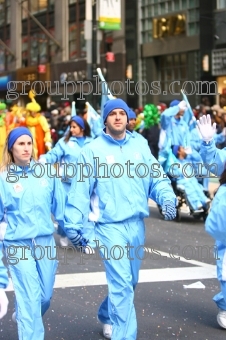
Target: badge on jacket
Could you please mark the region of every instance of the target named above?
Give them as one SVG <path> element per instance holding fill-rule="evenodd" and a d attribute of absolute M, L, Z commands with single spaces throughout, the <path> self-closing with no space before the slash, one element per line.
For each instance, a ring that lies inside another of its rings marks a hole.
<path fill-rule="evenodd" d="M 16 183 L 18 184 L 15 184 L 13 188 L 14 188 L 14 191 L 18 193 L 19 192 L 23 191 L 23 187 L 22 186 L 20 183 Z"/>
<path fill-rule="evenodd" d="M 114 155 L 110 155 L 106 156 L 107 165 L 108 164 L 114 164 L 115 162 Z"/>

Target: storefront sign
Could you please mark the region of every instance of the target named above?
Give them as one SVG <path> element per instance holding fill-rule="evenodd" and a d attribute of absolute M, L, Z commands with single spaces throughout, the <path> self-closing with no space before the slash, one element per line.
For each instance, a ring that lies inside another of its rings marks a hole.
<path fill-rule="evenodd" d="M 87 77 L 87 72 L 84 70 L 80 70 L 82 71 L 68 72 L 64 72 L 60 74 L 60 83 L 62 84 L 67 81 L 82 81 L 86 79 Z"/>
<path fill-rule="evenodd" d="M 186 29 L 186 20 L 185 15 L 181 14 L 177 14 L 179 15 L 175 15 L 167 17 L 157 18 L 153 19 L 153 37 L 154 39 L 158 39 L 163 37 L 180 35 L 185 33 Z"/>
<path fill-rule="evenodd" d="M 98 3 L 98 9 L 97 9 L 99 25 L 99 29 L 108 30 L 120 30 L 121 28 L 121 0 L 110 0 L 112 1 L 106 0 L 99 0 Z"/>
<path fill-rule="evenodd" d="M 50 80 L 50 73 L 49 64 L 45 64 L 47 65 L 42 65 L 28 67 L 26 68 L 18 69 L 16 75 L 17 81 L 30 81 L 31 83 L 34 81 L 38 81 L 36 80 L 43 81 Z M 42 67 L 45 66 L 45 68 Z"/>

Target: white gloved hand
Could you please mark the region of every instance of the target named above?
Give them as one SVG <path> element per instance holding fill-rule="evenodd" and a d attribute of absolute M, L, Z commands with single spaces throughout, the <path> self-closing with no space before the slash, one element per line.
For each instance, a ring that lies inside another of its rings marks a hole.
<path fill-rule="evenodd" d="M 207 118 L 204 114 L 197 122 L 197 125 L 203 140 L 206 142 L 210 142 L 213 138 L 216 132 L 216 123 L 213 123 L 213 125 L 211 125 L 211 119 L 209 114 L 208 113 Z"/>
<path fill-rule="evenodd" d="M 0 288 L 0 319 L 4 317 L 6 315 L 8 308 L 8 302 L 9 304 L 7 296 L 3 288 Z"/>
<path fill-rule="evenodd" d="M 84 250 L 85 254 L 90 255 L 94 255 L 95 254 L 95 250 L 90 246 L 87 245 Z"/>
<path fill-rule="evenodd" d="M 52 143 L 50 142 L 46 142 L 45 145 L 47 148 L 51 148 L 52 147 Z"/>
<path fill-rule="evenodd" d="M 187 108 L 188 108 L 186 103 L 184 100 L 182 101 L 178 104 L 179 109 L 183 111 L 187 110 Z"/>

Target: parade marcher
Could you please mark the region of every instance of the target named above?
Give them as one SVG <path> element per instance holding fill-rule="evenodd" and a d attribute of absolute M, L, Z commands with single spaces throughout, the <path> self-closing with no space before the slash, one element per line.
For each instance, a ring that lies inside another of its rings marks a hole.
<path fill-rule="evenodd" d="M 197 122 L 200 134 L 201 134 L 203 142 L 202 142 L 200 150 L 200 154 L 204 163 L 206 164 L 213 174 L 217 176 L 221 176 L 226 167 L 226 148 L 222 149 L 217 149 L 215 142 L 214 137 L 216 133 L 216 123 L 211 124 L 211 119 L 210 115 L 206 115 L 208 116 L 202 116 Z"/>
<path fill-rule="evenodd" d="M 50 176 L 45 166 L 34 161 L 33 137 L 30 131 L 24 126 L 11 131 L 6 140 L 4 150 L 2 163 L 0 169 L 0 222 L 5 222 L 6 228 L 2 235 L 4 250 L 16 297 L 16 311 L 11 318 L 17 322 L 19 340 L 44 340 L 44 329 L 42 317 L 48 309 L 50 305 L 57 266 L 55 241 L 53 236 L 54 226 L 51 217 L 51 212 L 59 224 L 64 220 L 65 196 L 65 191 L 59 178 L 53 175 L 53 168 Z M 67 234 L 74 246 L 82 246 L 84 242 L 81 236 L 75 231 L 69 230 Z M 38 172 L 38 168 L 45 169 Z"/>
<path fill-rule="evenodd" d="M 143 143 L 141 148 L 135 135 L 126 130 L 129 116 L 129 109 L 126 103 L 120 99 L 111 99 L 104 105 L 103 118 L 105 128 L 101 135 L 94 140 L 81 151 L 78 163 L 83 164 L 84 175 L 82 179 L 79 171 L 73 180 L 65 210 L 65 217 L 68 227 L 74 225 L 82 229 L 83 221 L 89 215 L 89 220 L 95 222 L 96 245 L 104 262 L 108 287 L 108 295 L 100 306 L 98 313 L 98 318 L 103 327 L 103 334 L 106 338 L 114 340 L 137 339 L 137 326 L 134 302 L 134 290 L 138 282 L 139 271 L 144 252 L 145 231 L 144 218 L 149 216 L 148 199 L 151 198 L 161 205 L 166 219 L 172 220 L 177 216 L 175 206 L 177 201 L 169 181 L 165 176 L 161 166 L 157 167 L 159 171 L 159 176 L 155 176 L 151 169 L 153 164 L 157 163 L 156 159 L 152 156 L 147 143 Z M 145 173 L 140 169 L 141 165 L 146 168 Z M 126 247 L 129 248 L 129 254 L 125 251 Z M 130 170 L 126 167 L 130 162 Z"/>
<path fill-rule="evenodd" d="M 158 109 L 155 105 L 151 104 L 146 104 L 144 107 L 144 128 L 142 132 L 142 136 L 148 141 L 149 149 L 150 147 L 151 152 L 156 159 L 158 159 L 158 154 L 159 150 L 158 145 L 160 133 L 160 125 L 159 127 L 160 119 L 160 115 Z"/>
<path fill-rule="evenodd" d="M 169 153 L 166 168 L 164 168 L 168 176 L 172 176 L 172 181 L 176 182 L 178 188 L 185 192 L 188 201 L 190 205 L 193 212 L 197 213 L 209 210 L 210 199 L 205 195 L 204 191 L 204 187 L 198 181 L 195 175 L 195 170 L 197 174 L 200 170 L 198 166 L 200 163 L 200 157 L 196 158 L 196 153 L 188 154 L 187 155 L 186 150 L 183 146 L 172 146 L 172 151 Z M 190 169 L 187 169 L 187 164 L 189 165 Z"/>
<path fill-rule="evenodd" d="M 46 153 L 46 151 L 51 149 L 52 145 L 50 130 L 47 120 L 40 112 L 41 108 L 39 104 L 34 99 L 35 95 L 33 91 L 29 91 L 29 96 L 32 102 L 27 104 L 26 107 L 27 112 L 28 110 L 28 114 L 26 117 L 26 124 L 27 128 L 31 131 L 33 137 L 34 149 L 35 154 L 34 155 L 35 159 L 37 160 L 40 156 L 41 155 Z"/>
<path fill-rule="evenodd" d="M 9 282 L 8 279 L 7 271 L 2 261 L 2 257 L 3 255 L 2 253 L 3 243 L 0 237 L 0 320 L 1 319 L 6 315 L 8 308 L 8 300 L 5 290 L 7 287 Z M 4 222 L 2 224 L 0 221 L 0 235 L 1 237 L 1 228 L 3 228 Z"/>
<path fill-rule="evenodd" d="M 164 111 L 161 115 L 161 122 L 160 120 L 161 128 L 159 142 L 159 148 L 160 150 L 165 147 L 168 143 L 168 139 L 172 140 L 171 141 L 171 145 L 180 145 L 184 147 L 191 147 L 190 142 L 190 134 L 188 126 L 183 117 L 184 114 L 187 109 L 187 106 L 185 101 L 174 100 L 170 103 L 170 107 Z"/>
<path fill-rule="evenodd" d="M 6 130 L 6 120 L 5 122 L 6 116 L 6 104 L 0 102 L 0 163 L 2 158 L 3 153 L 4 145 L 6 138 L 7 135 Z"/>
<path fill-rule="evenodd" d="M 26 127 L 26 111 L 24 107 L 20 107 L 15 104 L 11 109 L 11 111 L 8 111 L 6 117 L 6 129 L 7 135 L 12 130 L 17 127 L 22 127 L 22 126 Z"/>
<path fill-rule="evenodd" d="M 69 123 L 70 128 L 65 137 L 61 138 L 57 143 L 53 149 L 44 155 L 40 156 L 40 161 L 43 162 L 53 164 L 57 163 L 61 164 L 62 174 L 62 182 L 67 194 L 69 191 L 73 174 L 73 170 L 71 164 L 76 165 L 79 155 L 83 147 L 92 141 L 92 139 L 90 136 L 90 129 L 88 124 L 80 117 L 76 115 L 71 117 L 70 125 Z M 66 235 L 62 227 L 58 224 L 58 229 L 57 231 L 60 236 L 60 243 L 63 247 L 68 245 L 68 240 Z M 67 169 L 66 167 L 67 163 L 69 165 Z M 92 238 L 92 235 L 89 236 Z"/>
<path fill-rule="evenodd" d="M 219 309 L 217 316 L 217 322 L 222 328 L 226 329 L 226 261 L 226 234 L 225 225 L 226 195 L 226 168 L 221 176 L 220 181 L 220 186 L 217 191 L 213 200 L 210 212 L 206 220 L 205 225 L 205 229 L 207 233 L 215 239 L 216 243 L 215 255 L 217 255 L 216 259 L 217 273 L 217 277 L 221 288 L 221 292 L 215 295 L 213 299 Z"/>
<path fill-rule="evenodd" d="M 136 117 L 137 117 L 135 112 L 131 109 L 129 109 L 129 122 L 126 128 L 129 131 L 137 138 L 140 140 L 138 141 L 143 143 L 143 142 L 147 144 L 147 142 L 145 138 L 139 133 L 135 131 L 136 121 Z"/>

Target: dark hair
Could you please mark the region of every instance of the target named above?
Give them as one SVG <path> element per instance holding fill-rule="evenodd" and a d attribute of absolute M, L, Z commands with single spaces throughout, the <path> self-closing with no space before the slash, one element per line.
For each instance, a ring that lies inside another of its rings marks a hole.
<path fill-rule="evenodd" d="M 86 137 L 91 137 L 91 130 L 89 124 L 84 120 L 85 129 L 83 131 L 83 136 Z M 75 121 L 71 120 L 70 121 L 68 125 L 69 126 L 69 130 L 64 139 L 65 142 L 67 143 L 70 139 L 70 138 L 72 135 L 70 129 L 71 123 Z M 79 126 L 78 123 L 77 125 Z"/>
<path fill-rule="evenodd" d="M 226 168 L 221 175 L 219 181 L 221 186 L 222 185 L 226 183 Z"/>

